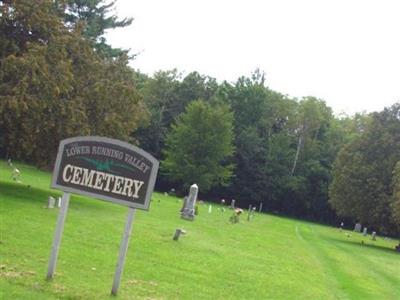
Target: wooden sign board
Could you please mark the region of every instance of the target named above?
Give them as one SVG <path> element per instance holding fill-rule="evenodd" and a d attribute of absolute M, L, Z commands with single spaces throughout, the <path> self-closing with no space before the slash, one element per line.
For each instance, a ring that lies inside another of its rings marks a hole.
<path fill-rule="evenodd" d="M 87 136 L 85 137 L 76 137 L 62 140 L 59 147 L 55 166 L 53 174 L 52 187 L 66 192 L 75 193 L 121 204 L 134 208 L 148 210 L 151 196 L 154 186 L 157 174 L 159 163 L 154 157 L 142 150 L 130 144 L 117 140 L 101 137 Z"/>

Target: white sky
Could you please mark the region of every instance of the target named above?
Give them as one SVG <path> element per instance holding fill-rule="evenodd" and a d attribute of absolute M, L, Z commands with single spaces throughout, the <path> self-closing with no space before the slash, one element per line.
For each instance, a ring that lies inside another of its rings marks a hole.
<path fill-rule="evenodd" d="M 315 96 L 324 100 L 338 113 L 343 112 L 349 113 L 380 110 L 400 100 L 400 0 L 394 0 L 259 0 L 203 0 L 199 1 L 183 0 L 117 0 L 115 13 L 120 17 L 130 16 L 135 18 L 131 27 L 110 31 L 106 39 L 115 47 L 131 48 L 131 53 L 141 53 L 130 65 L 151 76 L 156 71 L 176 68 L 186 74 L 193 71 L 222 80 L 235 81 L 241 75 L 249 76 L 257 67 L 265 72 L 267 84 L 270 88 L 293 97 Z"/>

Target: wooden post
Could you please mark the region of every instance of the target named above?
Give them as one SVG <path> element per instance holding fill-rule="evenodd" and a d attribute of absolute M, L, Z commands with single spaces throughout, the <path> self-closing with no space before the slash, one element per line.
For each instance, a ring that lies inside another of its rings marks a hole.
<path fill-rule="evenodd" d="M 129 207 L 128 215 L 127 220 L 125 226 L 122 242 L 121 241 L 119 256 L 113 283 L 111 294 L 116 297 L 120 283 L 120 281 L 123 270 L 125 259 L 129 243 L 129 239 L 131 234 L 132 229 L 132 225 L 134 218 L 135 212 L 135 208 L 133 208 Z"/>
<path fill-rule="evenodd" d="M 62 201 L 60 210 L 58 216 L 57 222 L 56 229 L 53 242 L 51 254 L 48 267 L 47 278 L 48 280 L 52 279 L 55 271 L 57 260 L 58 255 L 61 242 L 62 235 L 65 221 L 68 208 L 69 204 L 70 194 L 66 192 L 64 192 L 62 197 Z"/>

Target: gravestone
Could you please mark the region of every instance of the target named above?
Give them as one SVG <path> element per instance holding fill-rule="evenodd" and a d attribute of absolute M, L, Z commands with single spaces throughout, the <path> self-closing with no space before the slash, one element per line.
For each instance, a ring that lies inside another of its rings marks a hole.
<path fill-rule="evenodd" d="M 248 212 L 247 221 L 250 221 L 252 209 L 252 205 L 249 205 Z"/>
<path fill-rule="evenodd" d="M 181 215 L 181 218 L 188 220 L 194 220 L 195 212 L 195 206 L 197 198 L 198 192 L 198 186 L 195 184 L 193 184 L 190 188 L 189 195 L 185 204 L 183 211 Z"/>
<path fill-rule="evenodd" d="M 183 199 L 183 204 L 181 209 L 180 210 L 181 213 L 183 213 L 184 209 L 186 206 L 188 198 L 188 196 L 185 196 Z"/>
<path fill-rule="evenodd" d="M 186 233 L 186 231 L 184 230 L 179 228 L 177 229 L 176 229 L 173 239 L 174 241 L 178 241 L 181 234 L 182 235 Z"/>
<path fill-rule="evenodd" d="M 374 240 L 375 242 L 376 238 L 376 232 L 374 232 L 376 231 L 372 232 L 372 240 Z"/>
<path fill-rule="evenodd" d="M 225 199 L 221 199 L 221 209 L 220 207 L 221 212 L 224 212 L 225 210 L 225 206 L 224 208 L 225 204 Z"/>
<path fill-rule="evenodd" d="M 209 207 L 208 212 L 211 213 L 212 213 L 212 205 L 209 205 Z"/>
<path fill-rule="evenodd" d="M 355 226 L 354 230 L 355 232 L 359 232 L 360 234 L 362 226 L 360 223 L 356 223 Z"/>
<path fill-rule="evenodd" d="M 17 168 L 14 167 L 12 172 L 11 176 L 13 180 L 19 182 L 20 172 Z"/>
<path fill-rule="evenodd" d="M 259 212 L 261 213 L 262 212 L 263 202 L 261 202 L 259 206 Z"/>
<path fill-rule="evenodd" d="M 249 211 L 249 215 L 248 219 L 249 221 L 253 219 L 255 215 L 256 210 L 256 206 L 254 206 L 253 208 L 252 206 L 250 213 Z"/>
<path fill-rule="evenodd" d="M 235 201 L 236 200 L 232 199 L 230 206 L 231 209 L 235 209 Z"/>
<path fill-rule="evenodd" d="M 61 197 L 58 197 L 57 202 L 57 207 L 60 208 L 61 207 L 61 203 L 62 199 Z"/>
<path fill-rule="evenodd" d="M 367 227 L 364 227 L 363 232 L 363 236 L 366 236 L 367 234 Z"/>
<path fill-rule="evenodd" d="M 49 196 L 48 199 L 48 203 L 47 208 L 53 208 L 55 207 L 55 203 L 56 199 L 51 196 Z"/>

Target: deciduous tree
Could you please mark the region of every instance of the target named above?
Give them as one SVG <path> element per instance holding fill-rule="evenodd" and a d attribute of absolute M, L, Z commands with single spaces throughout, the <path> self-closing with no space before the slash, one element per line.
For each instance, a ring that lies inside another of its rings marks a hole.
<path fill-rule="evenodd" d="M 212 186 L 227 184 L 232 174 L 233 166 L 227 163 L 227 159 L 233 154 L 233 147 L 232 143 L 233 135 L 232 126 L 233 116 L 227 105 L 219 105 L 213 106 L 201 100 L 189 104 L 185 113 L 181 115 L 173 126 L 171 131 L 168 135 L 166 141 L 165 159 L 161 164 L 163 172 L 180 183 L 186 188 L 196 182 L 202 192 L 207 192 Z"/>

